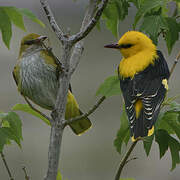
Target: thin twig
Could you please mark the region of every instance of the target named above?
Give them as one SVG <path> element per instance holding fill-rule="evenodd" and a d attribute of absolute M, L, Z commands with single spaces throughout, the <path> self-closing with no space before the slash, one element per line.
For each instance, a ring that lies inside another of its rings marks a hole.
<path fill-rule="evenodd" d="M 48 0 L 40 0 L 40 2 L 45 12 L 51 26 L 53 30 L 54 31 L 61 42 L 62 43 L 63 43 L 65 39 L 66 39 L 64 34 L 62 30 L 58 25 L 56 22 L 56 21 L 49 5 L 47 1 Z"/>
<path fill-rule="evenodd" d="M 101 97 L 95 105 L 86 113 L 82 114 L 83 115 L 67 120 L 63 122 L 65 122 L 65 126 L 70 124 L 71 123 L 79 120 L 83 118 L 86 118 L 87 117 L 95 111 L 105 99 L 107 97 L 104 96 L 102 97 Z"/>
<path fill-rule="evenodd" d="M 71 76 L 77 67 L 79 63 L 84 49 L 83 44 L 84 46 L 84 41 L 82 40 L 78 42 L 77 42 L 74 47 L 71 57 L 70 62 L 70 74 Z M 80 31 L 83 31 L 89 23 L 94 16 L 94 14 L 95 14 L 98 1 L 99 0 L 89 0 L 89 5 L 87 9 L 81 25 Z"/>
<path fill-rule="evenodd" d="M 126 163 L 127 165 L 127 162 L 128 158 L 136 145 L 139 140 L 137 139 L 136 141 L 132 143 L 129 149 L 126 153 L 124 157 L 122 159 L 120 163 L 120 164 L 119 168 L 115 177 L 115 180 L 119 180 L 121 175 L 122 170 L 125 165 Z"/>
<path fill-rule="evenodd" d="M 72 36 L 69 38 L 70 40 L 73 44 L 77 42 L 86 37 L 89 33 L 94 27 L 97 23 L 101 16 L 103 11 L 105 8 L 108 2 L 108 0 L 102 0 L 100 4 L 99 4 L 96 12 L 94 17 L 91 20 L 82 31 L 78 32 L 77 34 Z"/>
<path fill-rule="evenodd" d="M 133 158 L 129 158 L 131 159 L 127 160 L 125 164 L 129 163 L 130 161 L 138 159 L 139 158 L 135 157 Z"/>
<path fill-rule="evenodd" d="M 177 64 L 179 59 L 180 59 L 180 50 L 176 57 L 174 61 L 174 63 L 170 71 L 170 76 L 171 76 Z M 169 78 L 170 78 L 170 77 L 169 76 Z"/>
<path fill-rule="evenodd" d="M 23 96 L 25 100 L 27 103 L 31 108 L 32 109 L 42 116 L 48 120 L 49 120 L 50 124 L 52 121 L 52 119 L 51 118 L 47 116 L 43 113 L 34 107 L 30 102 L 25 96 Z"/>
<path fill-rule="evenodd" d="M 2 151 L 0 154 L 1 154 L 1 157 L 5 166 L 9 176 L 10 180 L 14 180 L 14 178 L 13 178 L 9 167 L 6 160 L 4 155 Z"/>
<path fill-rule="evenodd" d="M 25 180 L 30 180 L 30 178 L 27 173 L 25 165 L 24 167 L 23 165 L 22 169 L 25 175 Z"/>

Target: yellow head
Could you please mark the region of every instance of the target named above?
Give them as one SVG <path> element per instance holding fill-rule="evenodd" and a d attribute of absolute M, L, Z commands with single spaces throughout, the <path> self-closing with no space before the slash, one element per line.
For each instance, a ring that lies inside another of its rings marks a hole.
<path fill-rule="evenodd" d="M 30 33 L 32 34 L 29 34 L 24 37 L 23 38 L 21 41 L 19 55 L 20 58 L 22 54 L 27 51 L 32 49 L 32 48 L 36 46 L 37 48 L 37 46 L 42 44 L 43 41 L 47 38 L 46 36 L 42 36 L 34 33 Z"/>
<path fill-rule="evenodd" d="M 125 33 L 116 44 L 107 45 L 104 47 L 111 48 L 119 49 L 123 56 L 126 58 L 130 57 L 137 54 L 137 53 L 141 52 L 145 50 L 154 51 L 156 50 L 156 46 L 155 46 L 150 38 L 149 38 L 144 34 L 140 32 L 136 31 L 129 31 Z"/>

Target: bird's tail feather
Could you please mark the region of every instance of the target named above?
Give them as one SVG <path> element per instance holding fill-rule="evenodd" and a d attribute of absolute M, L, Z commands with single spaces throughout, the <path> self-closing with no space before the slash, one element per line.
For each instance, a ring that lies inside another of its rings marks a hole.
<path fill-rule="evenodd" d="M 132 139 L 132 141 L 136 141 L 137 139 L 142 137 L 151 136 L 154 132 L 154 126 L 151 127 L 151 129 L 147 129 L 147 127 L 145 123 L 146 119 L 145 120 L 143 116 L 143 112 L 142 110 L 139 116 L 136 120 L 133 134 Z"/>
<path fill-rule="evenodd" d="M 65 119 L 70 119 L 74 117 L 80 116 L 83 113 L 80 110 L 76 100 L 72 93 L 69 91 L 68 90 L 67 102 L 66 106 Z M 91 127 L 91 122 L 88 117 L 84 118 L 83 118 L 74 122 L 69 125 L 75 134 L 80 135 L 86 131 Z"/>

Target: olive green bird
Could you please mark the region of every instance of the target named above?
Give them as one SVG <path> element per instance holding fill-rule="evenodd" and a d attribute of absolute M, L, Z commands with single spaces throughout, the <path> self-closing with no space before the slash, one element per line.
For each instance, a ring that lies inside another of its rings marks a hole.
<path fill-rule="evenodd" d="M 61 72 L 58 67 L 57 61 L 53 55 L 43 46 L 43 41 L 48 37 L 38 35 L 33 33 L 24 37 L 21 42 L 20 47 L 19 55 L 17 63 L 13 71 L 13 76 L 17 85 L 19 91 L 22 95 L 41 107 L 50 110 L 54 110 L 57 95 L 59 86 L 60 86 L 59 81 L 59 76 L 61 76 Z M 66 108 L 65 117 L 66 120 L 80 115 L 82 114 L 80 110 L 75 98 L 69 89 L 68 91 Z M 75 134 L 80 135 L 91 127 L 91 121 L 87 118 L 83 118 L 79 120 L 74 122 L 69 125 L 72 129 Z"/>

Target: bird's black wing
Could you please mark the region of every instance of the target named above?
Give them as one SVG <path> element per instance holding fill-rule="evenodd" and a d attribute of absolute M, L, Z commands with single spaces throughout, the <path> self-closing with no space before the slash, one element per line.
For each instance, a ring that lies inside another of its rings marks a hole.
<path fill-rule="evenodd" d="M 148 134 L 148 130 L 150 130 L 154 124 L 157 119 L 160 109 L 160 107 L 164 99 L 167 90 L 163 84 L 161 83 L 164 79 L 168 80 L 169 76 L 169 70 L 166 62 L 161 52 L 157 50 L 158 57 L 154 62 L 154 64 L 149 65 L 145 70 L 135 75 L 133 79 L 128 78 L 122 79 L 120 77 L 120 83 L 124 98 L 125 102 L 126 110 L 130 124 L 131 136 L 135 135 L 134 136 L 134 138 L 147 136 Z M 143 106 L 140 114 L 138 118 L 136 120 L 135 104 L 137 100 L 141 100 Z"/>

